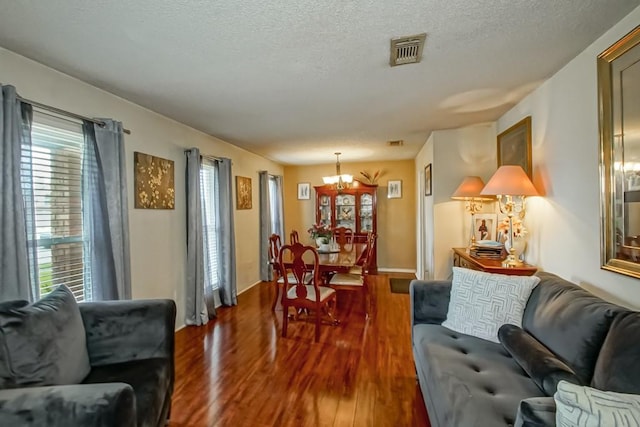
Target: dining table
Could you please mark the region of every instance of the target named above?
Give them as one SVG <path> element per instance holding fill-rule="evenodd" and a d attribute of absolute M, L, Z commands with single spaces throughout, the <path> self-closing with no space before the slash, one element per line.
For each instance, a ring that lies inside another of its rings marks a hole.
<path fill-rule="evenodd" d="M 327 286 L 333 276 L 337 273 L 347 273 L 356 266 L 366 253 L 367 243 L 348 243 L 343 245 L 338 245 L 334 250 L 324 251 L 317 249 L 319 262 L 319 273 L 321 281 L 321 285 Z M 291 268 L 291 253 L 287 252 L 283 261 L 285 268 Z M 282 286 L 278 285 L 277 307 L 281 308 L 280 299 L 282 295 Z M 313 263 L 309 260 L 308 268 L 313 268 Z"/>

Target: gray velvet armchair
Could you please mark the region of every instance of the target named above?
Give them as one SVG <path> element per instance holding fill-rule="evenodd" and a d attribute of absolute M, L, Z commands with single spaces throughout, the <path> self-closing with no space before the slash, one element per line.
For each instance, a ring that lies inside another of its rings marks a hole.
<path fill-rule="evenodd" d="M 4 382 L 6 388 L 0 389 L 0 426 L 34 426 L 61 427 L 80 426 L 155 427 L 164 425 L 169 416 L 174 382 L 174 353 L 175 303 L 170 300 L 136 300 L 87 303 L 77 305 L 86 335 L 86 348 L 88 353 L 89 373 L 77 384 L 57 384 L 42 386 Z M 3 355 L 0 353 L 0 387 L 2 378 Z M 9 328 L 11 322 L 5 319 L 3 326 Z M 7 338 L 3 345 L 12 344 Z M 5 353 L 4 360 L 9 358 Z"/>

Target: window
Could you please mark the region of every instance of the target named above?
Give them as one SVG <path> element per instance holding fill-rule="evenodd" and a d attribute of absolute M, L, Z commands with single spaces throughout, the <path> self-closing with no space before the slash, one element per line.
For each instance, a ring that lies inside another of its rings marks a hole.
<path fill-rule="evenodd" d="M 90 276 L 84 267 L 82 203 L 82 156 L 84 144 L 84 137 L 81 122 L 42 112 L 34 109 L 32 129 L 32 147 L 22 146 L 21 177 L 27 215 L 27 224 L 29 255 L 31 267 L 32 285 L 37 295 L 45 295 L 61 284 L 67 285 L 78 301 L 90 300 Z"/>
<path fill-rule="evenodd" d="M 205 289 L 213 290 L 216 306 L 220 305 L 219 291 L 220 285 L 219 254 L 220 245 L 219 232 L 220 223 L 219 214 L 219 180 L 217 163 L 209 160 L 203 159 L 200 173 L 202 216 L 204 235 L 203 234 L 205 273 Z"/>
<path fill-rule="evenodd" d="M 268 187 L 269 189 L 269 200 L 271 228 L 271 232 L 283 236 L 284 229 L 283 224 L 282 201 L 282 195 L 280 181 L 278 177 L 273 175 L 269 175 Z"/>

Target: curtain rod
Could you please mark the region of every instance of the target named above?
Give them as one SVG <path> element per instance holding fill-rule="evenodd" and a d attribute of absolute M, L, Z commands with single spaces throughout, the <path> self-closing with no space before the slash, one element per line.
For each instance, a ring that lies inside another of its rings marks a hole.
<path fill-rule="evenodd" d="M 211 155 L 203 154 L 201 152 L 200 157 L 202 158 L 206 158 L 211 160 L 220 161 L 224 160 L 224 158 L 219 157 Z M 191 151 L 189 149 L 185 149 L 184 151 L 185 155 L 187 153 Z"/>
<path fill-rule="evenodd" d="M 67 111 L 54 107 L 44 104 L 27 99 L 19 96 L 17 96 L 17 99 L 34 107 L 36 107 L 51 111 L 62 115 L 66 115 L 80 120 L 85 120 L 97 124 L 102 127 L 105 127 L 105 122 L 87 117 Z M 123 129 L 123 133 L 131 135 L 131 131 L 127 129 Z"/>

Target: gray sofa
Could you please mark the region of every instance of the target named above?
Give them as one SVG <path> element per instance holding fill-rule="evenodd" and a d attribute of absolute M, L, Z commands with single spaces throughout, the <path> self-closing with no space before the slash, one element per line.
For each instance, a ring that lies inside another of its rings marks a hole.
<path fill-rule="evenodd" d="M 412 344 L 417 376 L 432 427 L 503 426 L 555 426 L 555 405 L 552 396 L 559 381 L 563 380 L 604 390 L 640 395 L 640 314 L 601 300 L 578 286 L 549 273 L 537 273 L 541 280 L 529 297 L 523 317 L 522 328 L 507 324 L 499 329 L 499 344 L 455 332 L 440 325 L 447 317 L 451 286 L 451 281 L 412 281 L 410 288 L 412 320 Z"/>
<path fill-rule="evenodd" d="M 174 382 L 174 334 L 176 310 L 175 303 L 170 300 L 150 300 L 116 301 L 70 304 L 68 293 L 53 291 L 58 294 L 30 305 L 16 301 L 0 303 L 0 426 L 65 426 L 159 427 L 164 425 L 169 415 Z M 60 336 L 66 341 L 56 347 L 49 344 L 33 348 L 49 350 L 26 362 L 35 352 L 25 347 L 35 340 L 44 339 L 63 330 L 75 328 L 74 321 L 87 334 L 83 336 L 74 330 L 72 335 Z M 84 355 L 87 366 L 85 371 L 82 359 L 51 368 L 59 362 L 58 357 L 74 359 L 76 355 L 65 351 L 68 347 L 77 345 L 79 339 L 89 353 Z M 24 342 L 25 331 L 31 328 L 28 318 L 35 316 L 43 316 L 30 324 L 50 329 L 38 329 Z M 80 372 L 79 381 L 69 383 L 59 380 L 62 369 L 72 376 Z"/>

